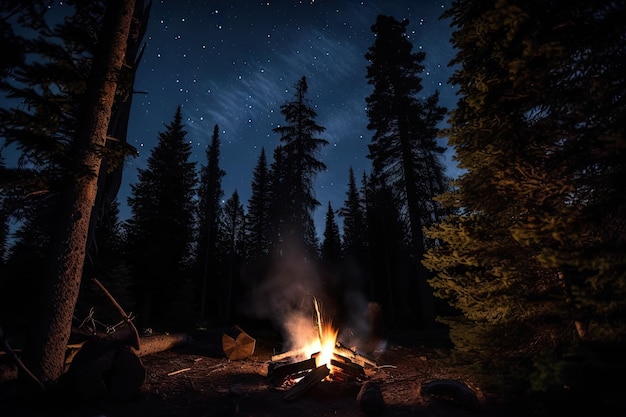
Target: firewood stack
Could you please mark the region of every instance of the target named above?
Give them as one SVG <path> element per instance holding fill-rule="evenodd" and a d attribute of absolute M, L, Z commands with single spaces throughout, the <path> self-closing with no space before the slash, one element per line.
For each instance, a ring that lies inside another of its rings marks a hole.
<path fill-rule="evenodd" d="M 274 385 L 287 390 L 283 398 L 285 401 L 293 400 L 317 384 L 325 380 L 352 382 L 359 383 L 368 379 L 365 369 L 366 365 L 376 370 L 377 366 L 375 361 L 357 353 L 351 349 L 337 343 L 329 364 L 317 365 L 316 360 L 320 352 L 313 354 L 310 358 L 294 362 L 289 362 L 302 351 L 296 350 L 272 356 L 267 376 Z"/>

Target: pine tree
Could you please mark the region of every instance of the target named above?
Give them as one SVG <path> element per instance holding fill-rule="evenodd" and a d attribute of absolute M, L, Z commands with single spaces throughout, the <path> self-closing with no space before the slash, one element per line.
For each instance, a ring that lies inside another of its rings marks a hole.
<path fill-rule="evenodd" d="M 248 203 L 248 214 L 249 248 L 250 258 L 255 259 L 259 257 L 268 255 L 270 248 L 270 240 L 269 207 L 270 203 L 269 184 L 269 175 L 266 155 L 263 147 L 252 175 L 251 192 L 251 196 Z"/>
<path fill-rule="evenodd" d="M 8 199 L 7 193 L 3 186 L 0 189 L 0 271 L 2 271 L 5 263 L 8 248 L 9 228 L 9 222 Z M 4 177 L 6 171 L 5 164 L 5 160 L 2 154 L 2 148 L 0 148 L 0 176 Z M 3 272 L 2 276 L 7 276 Z M 2 283 L 0 279 L 0 286 Z"/>
<path fill-rule="evenodd" d="M 223 196 L 222 181 L 225 173 L 219 166 L 220 151 L 219 126 L 215 125 L 211 141 L 206 153 L 207 165 L 201 167 L 200 179 L 198 216 L 199 228 L 196 261 L 196 270 L 199 271 L 197 285 L 200 290 L 200 320 L 204 322 L 207 318 L 207 312 L 211 311 L 216 316 L 219 300 L 217 296 L 218 281 L 212 278 L 211 272 L 216 270 L 218 259 L 218 228 L 221 211 L 221 200 Z M 209 306 L 214 306 L 210 310 Z"/>
<path fill-rule="evenodd" d="M 585 381 L 570 379 L 562 370 L 598 376 L 598 359 L 617 362 L 609 366 L 617 370 L 624 362 L 597 349 L 623 341 L 626 328 L 624 320 L 626 279 L 623 256 L 625 215 L 624 185 L 619 180 L 624 174 L 624 131 L 619 120 L 624 120 L 623 87 L 624 73 L 623 20 L 626 12 L 623 2 L 603 1 L 564 2 L 470 1 L 455 3 L 448 13 L 456 29 L 451 40 L 459 51 L 453 63 L 460 64 L 451 81 L 460 87 L 461 98 L 450 120 L 449 137 L 460 166 L 467 171 L 457 180 L 455 190 L 439 199 L 460 212 L 428 231 L 443 243 L 429 252 L 425 265 L 438 272 L 432 283 L 439 297 L 444 298 L 462 313 L 462 317 L 448 320 L 456 350 L 468 352 L 467 359 L 491 366 L 506 358 L 499 373 L 530 384 L 539 389 L 568 386 L 577 393 Z M 586 360 L 576 363 L 570 360 L 574 352 Z M 531 366 L 518 367 L 519 363 L 537 365 L 533 375 Z M 595 384 L 596 378 L 589 377 L 586 381 Z M 493 346 L 494 337 L 503 342 Z"/>
<path fill-rule="evenodd" d="M 377 183 L 371 178 L 366 185 L 366 216 L 370 256 L 371 279 L 367 289 L 370 300 L 385 306 L 385 319 L 387 327 L 397 327 L 405 322 L 411 315 L 407 301 L 407 295 L 412 291 L 407 280 L 396 279 L 400 276 L 406 276 L 410 258 L 408 252 L 399 210 L 393 197 L 393 191 L 383 183 Z"/>
<path fill-rule="evenodd" d="M 236 281 L 238 268 L 244 256 L 245 236 L 246 222 L 244 209 L 239 198 L 238 192 L 235 190 L 231 196 L 224 204 L 219 221 L 219 246 L 221 254 L 221 265 L 219 272 L 221 279 L 219 283 L 219 314 L 221 321 L 227 325 L 233 324 L 230 322 L 232 314 L 233 294 L 234 289 L 238 295 L 240 292 Z"/>
<path fill-rule="evenodd" d="M 329 141 L 316 136 L 326 130 L 315 122 L 316 112 L 307 99 L 308 85 L 304 75 L 295 86 L 296 91 L 293 100 L 281 105 L 281 113 L 285 118 L 286 124 L 273 129 L 280 137 L 281 146 L 277 149 L 281 154 L 281 164 L 274 167 L 280 167 L 281 173 L 280 177 L 286 187 L 281 187 L 282 193 L 273 192 L 277 202 L 275 206 L 282 205 L 281 217 L 285 220 L 281 235 L 282 242 L 288 243 L 282 250 L 292 247 L 291 242 L 301 243 L 310 258 L 316 257 L 317 247 L 317 237 L 312 214 L 319 203 L 316 199 L 313 192 L 313 184 L 316 174 L 326 168 L 325 164 L 317 159 L 317 154 Z"/>
<path fill-rule="evenodd" d="M 348 189 L 346 193 L 346 199 L 343 205 L 339 211 L 339 215 L 343 218 L 343 250 L 347 258 L 353 257 L 361 263 L 365 261 L 367 257 L 367 235 L 364 209 L 364 205 L 357 186 L 353 168 L 349 167 Z"/>
<path fill-rule="evenodd" d="M 27 2 L 23 1 L 4 1 L 0 3 L 0 45 L 3 45 L 3 52 L 0 56 L 0 81 L 6 76 L 11 74 L 15 68 L 23 65 L 26 58 L 26 52 L 25 38 L 20 34 L 24 30 L 31 30 L 35 31 L 47 26 L 46 21 L 46 13 L 52 0 L 32 0 Z M 16 31 L 16 26 L 20 29 Z"/>
<path fill-rule="evenodd" d="M 374 86 L 374 92 L 366 98 L 369 123 L 367 128 L 374 131 L 367 156 L 372 159 L 374 180 L 384 182 L 393 192 L 393 198 L 401 209 L 416 270 L 407 277 L 398 276 L 397 279 L 416 280 L 419 292 L 421 320 L 423 328 L 430 329 L 434 324 L 432 291 L 427 282 L 427 271 L 419 266 L 427 245 L 423 233 L 423 227 L 432 224 L 437 210 L 433 197 L 444 191 L 445 179 L 443 163 L 439 159 L 445 149 L 437 144 L 437 124 L 443 119 L 446 109 L 438 105 L 438 91 L 425 99 L 417 97 L 422 88 L 420 74 L 424 71 L 425 52 L 412 53 L 412 45 L 405 34 L 409 21 L 404 19 L 401 23 L 391 16 L 379 15 L 371 29 L 377 38 L 365 55 L 369 62 L 367 69 L 368 83 Z M 414 304 L 405 298 L 398 301 L 402 304 Z"/>
<path fill-rule="evenodd" d="M 6 137 L 19 138 L 19 147 L 30 157 L 43 156 L 43 160 L 58 164 L 55 188 L 58 200 L 44 278 L 41 287 L 41 302 L 37 303 L 40 316 L 32 330 L 32 336 L 24 351 L 24 360 L 35 376 L 44 381 L 57 381 L 63 370 L 67 343 L 70 335 L 72 318 L 78 295 L 85 256 L 91 215 L 97 192 L 97 176 L 104 154 L 100 151 L 105 147 L 106 133 L 128 39 L 134 6 L 134 0 L 129 0 L 107 5 L 104 19 L 101 12 L 88 13 L 98 8 L 95 3 L 78 7 L 76 15 L 64 22 L 64 28 L 75 32 L 85 28 L 85 19 L 92 21 L 89 30 L 96 34 L 93 60 L 82 68 L 87 77 L 77 79 L 87 83 L 67 83 L 68 90 L 53 88 L 40 90 L 37 81 L 28 86 L 33 94 L 27 96 L 27 101 L 34 102 L 39 124 L 29 125 L 23 121 L 33 115 L 23 111 L 2 112 L 2 134 Z M 44 41 L 50 56 L 68 57 L 62 45 Z M 74 94 L 75 102 L 62 101 L 55 103 L 50 99 L 58 92 Z M 41 74 L 44 67 L 36 60 L 28 62 L 26 70 Z M 76 55 L 74 60 L 66 61 L 72 69 L 87 62 Z M 76 117 L 75 123 L 63 124 L 69 116 Z M 22 132 L 16 127 L 21 123 L 29 127 Z M 40 38 L 32 42 L 35 48 L 42 43 Z M 82 85 L 83 91 L 71 90 Z M 26 90 L 13 89 L 21 94 Z M 51 78 L 42 85 L 50 85 Z M 26 83 L 34 81 L 26 77 Z"/>
<path fill-rule="evenodd" d="M 335 219 L 335 213 L 329 200 L 326 216 L 326 220 L 322 244 L 321 243 L 320 254 L 321 259 L 324 263 L 337 264 L 342 259 L 343 255 L 341 237 L 338 224 Z"/>
<path fill-rule="evenodd" d="M 12 74 L 0 84 L 9 97 L 28 105 L 0 110 L 2 136 L 20 151 L 20 164 L 31 168 L 12 168 L 2 179 L 11 196 L 10 214 L 26 227 L 20 237 L 33 239 L 36 246 L 47 243 L 42 252 L 31 252 L 30 264 L 37 263 L 42 269 L 34 277 L 46 277 L 28 287 L 28 293 L 40 301 L 34 304 L 42 309 L 33 317 L 34 322 L 22 327 L 33 331 L 32 343 L 25 349 L 24 358 L 37 376 L 52 381 L 62 372 L 73 313 L 86 254 L 86 245 L 82 240 L 90 235 L 95 201 L 101 191 L 97 186 L 99 168 L 107 164 L 114 166 L 132 151 L 131 147 L 123 146 L 111 153 L 108 148 L 106 131 L 115 105 L 121 105 L 128 96 L 119 93 L 132 89 L 132 80 L 126 80 L 122 75 L 125 71 L 122 62 L 131 39 L 129 35 L 133 12 L 141 14 L 141 2 L 81 2 L 71 4 L 73 14 L 52 28 L 46 20 L 47 1 L 3 3 L 2 8 L 9 6 L 9 17 L 15 12 L 19 16 L 14 23 L 34 31 L 32 37 L 14 37 L 10 48 L 20 48 L 20 56 L 3 62 L 0 71 L 3 75 Z M 28 262 L 22 255 L 10 259 Z M 15 264 L 10 267 L 15 274 L 19 270 Z M 29 244 L 20 238 L 20 245 Z"/>
<path fill-rule="evenodd" d="M 138 306 L 138 319 L 143 327 L 157 327 L 171 328 L 180 320 L 190 318 L 180 317 L 171 308 L 174 302 L 173 297 L 181 287 L 185 285 L 189 271 L 194 239 L 196 207 L 194 201 L 196 182 L 195 162 L 190 162 L 191 147 L 186 139 L 187 133 L 183 126 L 181 109 L 179 105 L 171 123 L 165 126 L 165 131 L 159 133 L 157 145 L 153 148 L 148 159 L 146 169 L 138 169 L 138 183 L 131 185 L 131 196 L 127 199 L 132 215 L 127 222 L 128 246 L 128 261 L 132 266 Z"/>

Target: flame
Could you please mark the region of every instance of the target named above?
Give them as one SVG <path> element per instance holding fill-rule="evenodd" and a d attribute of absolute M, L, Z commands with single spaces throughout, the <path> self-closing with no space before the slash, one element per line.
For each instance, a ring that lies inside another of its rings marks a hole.
<path fill-rule="evenodd" d="M 326 364 L 329 369 L 331 369 L 331 361 L 335 348 L 338 334 L 338 330 L 333 327 L 331 322 L 324 322 L 317 299 L 314 299 L 316 314 L 316 321 L 318 332 L 318 334 L 316 338 L 305 345 L 304 352 L 307 357 L 311 357 L 316 355 L 316 366 L 318 367 Z"/>

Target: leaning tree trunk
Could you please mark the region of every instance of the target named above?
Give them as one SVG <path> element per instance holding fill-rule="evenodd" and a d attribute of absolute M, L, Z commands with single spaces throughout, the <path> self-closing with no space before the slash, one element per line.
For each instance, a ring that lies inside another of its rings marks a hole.
<path fill-rule="evenodd" d="M 135 0 L 113 0 L 108 2 L 99 39 L 99 44 L 93 62 L 81 113 L 79 117 L 79 126 L 71 152 L 72 160 L 78 161 L 90 174 L 70 178 L 62 191 L 55 232 L 51 244 L 51 263 L 44 278 L 44 291 L 40 306 L 41 310 L 32 338 L 27 345 L 24 354 L 26 364 L 38 378 L 45 382 L 55 382 L 63 372 L 66 348 L 70 335 L 73 314 L 78 296 L 85 257 L 90 219 L 97 192 L 97 179 L 102 157 L 98 150 L 104 147 L 117 85 L 118 74 L 123 63 L 134 9 Z"/>

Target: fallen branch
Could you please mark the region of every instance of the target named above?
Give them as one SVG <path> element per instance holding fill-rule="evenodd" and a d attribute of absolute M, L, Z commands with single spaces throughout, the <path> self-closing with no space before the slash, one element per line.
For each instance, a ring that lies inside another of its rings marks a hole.
<path fill-rule="evenodd" d="M 96 278 L 92 278 L 92 280 L 104 293 L 118 311 L 128 326 L 130 330 L 133 337 L 132 342 L 132 346 L 136 349 L 140 349 L 140 340 L 138 332 L 135 326 L 130 318 L 119 304 L 109 292 Z"/>

